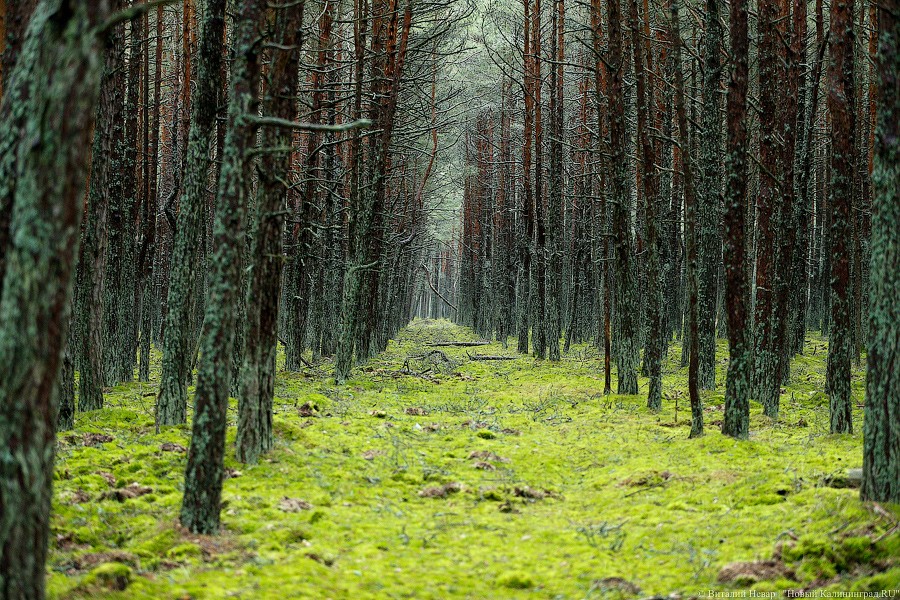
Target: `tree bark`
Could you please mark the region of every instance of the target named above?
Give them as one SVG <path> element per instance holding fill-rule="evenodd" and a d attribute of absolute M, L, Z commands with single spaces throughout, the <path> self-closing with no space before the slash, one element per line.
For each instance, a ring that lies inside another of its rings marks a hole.
<path fill-rule="evenodd" d="M 108 1 L 42 0 L 35 10 L 34 20 L 0 106 L 0 195 L 13 210 L 7 269 L 0 298 L 0 447 L 4 448 L 0 457 L 0 597 L 4 600 L 41 600 L 44 596 L 55 446 L 59 376 L 68 330 L 73 268 L 78 251 L 82 204 L 101 65 L 96 59 L 99 44 L 92 28 L 105 21 L 112 7 Z"/>
<path fill-rule="evenodd" d="M 692 416 L 690 438 L 702 436 L 704 430 L 703 406 L 699 393 L 699 372 L 698 307 L 699 297 L 697 232 L 698 221 L 688 125 L 682 59 L 682 48 L 684 42 L 681 36 L 680 27 L 679 2 L 673 1 L 671 7 L 671 22 L 673 42 L 673 59 L 675 63 L 675 102 L 682 162 L 685 215 L 685 232 L 687 251 L 686 273 L 688 289 L 688 312 L 689 346 L 688 368 L 690 405 Z"/>
<path fill-rule="evenodd" d="M 279 154 L 267 153 L 260 158 L 259 185 L 247 295 L 247 316 L 244 355 L 241 373 L 236 450 L 238 461 L 254 464 L 260 455 L 270 450 L 273 444 L 272 422 L 278 315 L 282 269 L 282 244 L 286 189 L 280 176 L 289 170 L 290 153 L 283 151 Z M 269 66 L 269 78 L 263 108 L 265 113 L 291 120 L 295 112 L 294 100 L 297 92 L 297 72 L 299 65 L 303 4 L 297 7 L 279 9 L 275 18 L 275 42 L 279 45 Z M 286 148 L 291 146 L 292 132 L 281 128 L 266 128 L 262 134 L 262 145 L 268 148 Z M 330 2 L 325 11 L 330 11 Z"/>
<path fill-rule="evenodd" d="M 246 206 L 251 184 L 252 151 L 256 144 L 257 127 L 249 116 L 258 115 L 260 69 L 259 54 L 262 48 L 260 37 L 266 10 L 266 0 L 245 0 L 240 7 L 233 48 L 227 132 L 219 182 L 213 239 L 214 245 L 209 275 L 205 323 L 202 336 L 191 443 L 185 477 L 185 492 L 181 509 L 181 524 L 194 533 L 215 534 L 219 529 L 221 493 L 224 474 L 225 435 L 230 386 L 232 354 L 236 324 L 235 312 L 241 291 L 241 262 L 245 241 Z"/>
<path fill-rule="evenodd" d="M 609 101 L 610 162 L 612 189 L 612 224 L 614 236 L 615 274 L 615 313 L 619 323 L 617 362 L 619 394 L 637 394 L 638 340 L 639 329 L 637 321 L 639 306 L 637 295 L 631 212 L 631 186 L 626 155 L 626 107 L 624 87 L 624 62 L 621 7 L 620 0 L 611 0 L 608 5 L 609 53 L 610 72 Z"/>
<path fill-rule="evenodd" d="M 209 167 L 209 146 L 216 124 L 218 85 L 224 49 L 223 45 L 225 0 L 209 0 L 204 15 L 199 53 L 197 59 L 196 95 L 193 102 L 183 186 L 172 255 L 163 346 L 162 372 L 156 410 L 157 426 L 182 424 L 186 422 L 187 390 L 193 353 L 196 345 L 192 315 L 192 300 L 196 292 L 197 267 Z"/>
<path fill-rule="evenodd" d="M 830 38 L 831 60 L 828 71 L 828 107 L 832 120 L 831 142 L 832 148 L 829 210 L 831 225 L 829 233 L 831 276 L 829 349 L 828 356 L 826 390 L 830 397 L 831 418 L 830 423 L 831 433 L 852 433 L 852 411 L 850 393 L 850 367 L 852 347 L 850 296 L 850 255 L 851 213 L 855 159 L 855 112 L 853 108 L 854 90 L 854 49 L 853 0 L 833 0 L 830 11 Z"/>
<path fill-rule="evenodd" d="M 732 0 L 730 11 L 730 40 L 732 63 L 727 100 L 727 146 L 725 160 L 725 230 L 724 245 L 726 301 L 728 321 L 729 361 L 726 379 L 725 407 L 722 430 L 724 434 L 740 439 L 746 439 L 749 434 L 749 398 L 752 391 L 752 378 L 753 372 L 750 324 L 748 320 L 750 308 L 750 284 L 745 263 L 748 257 L 746 233 L 747 201 L 747 170 L 748 148 L 747 105 L 749 49 L 747 0 Z"/>
<path fill-rule="evenodd" d="M 697 195 L 699 268 L 698 276 L 700 285 L 698 313 L 699 357 L 699 384 L 702 389 L 715 390 L 716 344 L 716 307 L 719 267 L 721 263 L 720 211 L 722 188 L 722 120 L 720 100 L 722 36 L 719 0 L 706 0 L 704 41 L 702 98 L 703 102 L 702 124 L 703 132 L 700 141 L 700 159 Z"/>
<path fill-rule="evenodd" d="M 868 346 L 864 427 L 863 474 L 861 489 L 861 499 L 882 502 L 900 503 L 900 431 L 897 426 L 900 421 L 900 328 L 900 187 L 900 58 L 900 3 L 894 0 L 879 3 L 879 38 L 878 61 L 879 104 L 874 157 L 869 322 L 871 332 Z"/>

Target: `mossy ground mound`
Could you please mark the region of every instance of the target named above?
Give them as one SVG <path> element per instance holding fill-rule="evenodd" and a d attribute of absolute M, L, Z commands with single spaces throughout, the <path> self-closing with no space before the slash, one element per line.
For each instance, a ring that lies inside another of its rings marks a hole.
<path fill-rule="evenodd" d="M 781 419 L 773 423 L 753 404 L 750 441 L 737 442 L 721 435 L 715 424 L 721 417 L 727 347 L 721 343 L 717 390 L 706 395 L 707 436 L 690 441 L 686 377 L 674 345 L 665 367 L 663 412 L 649 413 L 643 396 L 603 395 L 602 363 L 593 348 L 577 347 L 559 365 L 526 357 L 505 361 L 470 361 L 466 348 L 441 347 L 447 360 L 428 359 L 428 342 L 475 339 L 470 331 L 443 322 L 419 322 L 405 330 L 384 355 L 358 370 L 346 386 L 334 387 L 328 363 L 301 373 L 279 373 L 276 391 L 276 449 L 257 466 L 240 465 L 233 458 L 235 407 L 232 411 L 221 536 L 193 536 L 176 526 L 190 429 L 173 427 L 155 434 L 153 412 L 156 384 L 133 384 L 109 390 L 105 410 L 79 415 L 77 430 L 60 435 L 48 583 L 52 598 L 478 598 L 590 598 L 706 594 L 706 590 L 753 586 L 762 591 L 815 586 L 863 590 L 900 588 L 900 539 L 890 531 L 899 516 L 896 507 L 864 506 L 854 489 L 830 487 L 827 482 L 861 463 L 861 435 L 828 436 L 828 405 L 823 390 L 826 352 L 822 341 L 814 338 L 792 368 L 792 384 L 783 391 Z M 118 576 L 113 585 L 98 585 L 97 564 Z M 495 344 L 477 348 L 481 355 L 515 354 Z M 862 375 L 856 371 L 853 389 L 855 405 L 862 404 Z M 738 572 L 739 564 L 764 561 L 778 566 Z M 861 431 L 861 408 L 853 412 L 857 432 Z M 731 577 L 718 576 L 731 564 Z"/>

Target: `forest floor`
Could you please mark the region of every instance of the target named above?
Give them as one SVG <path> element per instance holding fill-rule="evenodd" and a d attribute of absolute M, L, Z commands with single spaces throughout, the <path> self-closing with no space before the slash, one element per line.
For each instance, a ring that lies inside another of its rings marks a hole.
<path fill-rule="evenodd" d="M 158 371 L 150 384 L 131 384 L 109 389 L 104 410 L 79 415 L 77 429 L 59 437 L 48 583 L 50 598 L 438 599 L 710 597 L 710 590 L 755 590 L 759 593 L 790 589 L 877 591 L 900 588 L 900 509 L 860 503 L 857 490 L 846 487 L 848 469 L 861 466 L 862 371 L 854 370 L 854 435 L 829 436 L 828 400 L 824 395 L 825 343 L 815 336 L 792 366 L 792 383 L 783 392 L 781 419 L 773 422 L 753 403 L 750 441 L 737 442 L 720 434 L 727 344 L 720 343 L 717 388 L 705 396 L 707 435 L 690 441 L 685 369 L 678 367 L 679 345 L 675 344 L 665 365 L 663 412 L 648 412 L 644 396 L 603 395 L 602 362 L 593 348 L 578 346 L 557 365 L 525 356 L 503 361 L 471 361 L 470 355 L 515 355 L 514 346 L 430 347 L 435 342 L 478 339 L 468 330 L 442 321 L 416 321 L 343 387 L 334 386 L 328 362 L 299 373 L 278 372 L 274 423 L 277 447 L 257 466 L 242 466 L 233 459 L 235 406 L 232 410 L 221 536 L 194 536 L 177 527 L 190 427 L 154 431 L 153 412 Z"/>

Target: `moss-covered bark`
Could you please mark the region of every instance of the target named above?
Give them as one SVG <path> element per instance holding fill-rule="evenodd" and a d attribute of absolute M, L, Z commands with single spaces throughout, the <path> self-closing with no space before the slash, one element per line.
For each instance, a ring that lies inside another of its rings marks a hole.
<path fill-rule="evenodd" d="M 4 97 L 12 72 L 21 49 L 25 29 L 36 4 L 36 0 L 0 0 L 0 98 Z M 5 194 L 0 194 L 0 282 L 2 282 L 6 267 L 6 255 L 9 239 L 9 230 L 12 207 L 9 203 L 9 196 Z"/>
<path fill-rule="evenodd" d="M 698 273 L 698 220 L 695 191 L 693 167 L 691 152 L 685 151 L 682 155 L 682 162 L 685 217 L 686 261 L 688 330 L 689 330 L 688 382 L 691 412 L 691 423 L 690 438 L 699 437 L 704 433 L 703 405 L 699 392 L 699 350 L 698 319 L 699 288 Z M 682 48 L 684 41 L 681 36 L 680 23 L 680 4 L 673 0 L 670 9 L 671 34 L 673 38 L 673 58 L 675 65 L 675 86 L 674 84 L 676 118 L 679 130 L 679 140 L 681 148 L 686 149 L 690 147 L 684 79 L 682 63 Z"/>
<path fill-rule="evenodd" d="M 106 1 L 43 0 L 37 7 L 0 109 L 0 193 L 13 208 L 7 270 L 0 298 L 0 599 L 43 599 L 57 418 L 57 387 L 68 328 L 72 273 L 79 242 L 79 228 L 100 68 L 97 39 L 92 28 L 107 18 L 111 5 Z"/>
<path fill-rule="evenodd" d="M 561 314 L 562 306 L 562 271 L 564 263 L 561 246 L 564 234 L 562 220 L 565 193 L 564 182 L 563 146 L 566 135 L 564 107 L 564 76 L 565 44 L 564 25 L 565 21 L 564 0 L 557 0 L 551 8 L 552 14 L 551 55 L 553 59 L 550 68 L 550 121 L 551 127 L 547 235 L 547 267 L 546 278 L 547 286 L 544 318 L 546 343 L 550 360 L 560 361 Z"/>
<path fill-rule="evenodd" d="M 722 145 L 721 76 L 722 30 L 719 0 L 705 0 L 703 58 L 704 65 L 702 93 L 703 105 L 697 192 L 699 273 L 698 339 L 699 347 L 699 384 L 702 389 L 715 389 L 716 343 L 716 303 L 719 285 L 718 281 L 719 267 L 721 263 L 721 229 L 720 224 L 722 185 Z"/>
<path fill-rule="evenodd" d="M 102 350 L 101 354 L 103 383 L 114 386 L 119 380 L 119 335 L 120 331 L 119 298 L 124 262 L 123 250 L 125 242 L 127 213 L 125 191 L 127 145 L 125 141 L 125 123 L 128 118 L 125 103 L 127 90 L 126 37 L 125 23 L 118 23 L 111 33 L 113 40 L 107 51 L 113 55 L 110 59 L 115 65 L 108 73 L 111 99 L 111 114 L 108 118 L 108 131 L 110 150 L 104 157 L 108 173 L 103 186 L 96 191 L 104 195 L 107 205 L 106 224 L 105 265 L 102 302 L 102 324 L 101 328 Z M 118 10 L 126 5 L 126 0 L 116 0 L 115 6 Z"/>
<path fill-rule="evenodd" d="M 523 193 L 517 221 L 517 250 L 519 262 L 517 292 L 517 352 L 528 354 L 531 320 L 529 310 L 532 295 L 531 276 L 531 265 L 533 252 L 534 220 L 534 198 L 532 178 L 533 111 L 534 97 L 532 90 L 533 84 L 531 42 L 531 0 L 525 0 L 523 18 L 523 41 L 524 81 L 522 163 Z"/>
<path fill-rule="evenodd" d="M 756 286 L 754 331 L 755 357 L 755 382 L 756 398 L 762 403 L 767 417 L 778 418 L 781 383 L 778 376 L 778 363 L 780 351 L 776 344 L 776 333 L 780 316 L 776 312 L 777 265 L 779 222 L 783 191 L 782 187 L 781 137 L 783 122 L 779 110 L 782 80 L 781 64 L 782 46 L 785 40 L 786 22 L 783 10 L 786 5 L 785 0 L 760 0 L 759 34 L 760 126 L 759 157 L 761 164 L 756 202 Z"/>
<path fill-rule="evenodd" d="M 157 220 L 159 187 L 158 176 L 159 166 L 158 162 L 160 135 L 162 66 L 164 25 L 163 18 L 163 7 L 159 6 L 156 15 L 155 52 L 155 68 L 152 106 L 145 111 L 145 131 L 149 124 L 148 140 L 149 168 L 147 172 L 146 191 L 147 201 L 142 210 L 142 227 L 140 251 L 138 258 L 139 295 L 138 310 L 140 318 L 139 336 L 140 359 L 138 381 L 149 381 L 150 369 L 151 340 L 155 330 L 155 317 L 158 306 L 151 301 L 157 299 L 154 280 L 157 246 Z M 146 96 L 149 97 L 149 63 L 145 75 Z"/>
<path fill-rule="evenodd" d="M 377 319 L 381 317 L 375 307 L 379 294 L 379 275 L 382 266 L 386 210 L 386 201 L 391 144 L 413 13 L 413 4 L 408 0 L 401 11 L 398 0 L 378 0 L 372 8 L 373 19 L 380 24 L 373 32 L 370 52 L 374 58 L 372 92 L 377 101 L 371 104 L 369 119 L 380 132 L 370 137 L 363 162 L 360 150 L 354 153 L 359 161 L 355 168 L 365 168 L 366 187 L 360 186 L 359 173 L 352 175 L 349 223 L 348 264 L 344 279 L 340 329 L 335 361 L 335 380 L 342 384 L 350 373 L 354 356 L 363 360 L 370 358 L 370 346 Z M 365 49 L 361 46 L 356 49 L 359 68 L 364 64 Z M 356 38 L 364 43 L 364 33 Z"/>
<path fill-rule="evenodd" d="M 618 394 L 637 394 L 638 346 L 639 342 L 637 280 L 634 252 L 633 227 L 630 208 L 632 194 L 626 154 L 626 106 L 624 84 L 624 61 L 621 8 L 619 0 L 612 0 L 608 5 L 610 70 L 609 93 L 609 112 L 611 188 L 611 204 L 614 252 L 615 288 L 615 314 L 618 325 L 615 331 L 618 335 L 616 356 L 618 376 Z"/>
<path fill-rule="evenodd" d="M 0 4 L 2 8 L 0 16 L 1 27 L 0 32 L 0 82 L 0 97 L 8 86 L 15 66 L 23 45 L 26 29 L 37 4 L 37 0 L 1 0 Z"/>
<path fill-rule="evenodd" d="M 81 239 L 81 249 L 78 267 L 76 314 L 79 380 L 78 395 L 78 411 L 98 410 L 103 407 L 104 366 L 103 361 L 104 339 L 103 335 L 107 253 L 107 217 L 110 198 L 111 180 L 118 178 L 114 164 L 115 138 L 115 123 L 123 118 L 116 74 L 123 66 L 123 28 L 119 26 L 111 30 L 105 40 L 104 51 L 105 64 L 101 81 L 92 152 L 90 187 L 88 195 L 86 220 Z M 116 347 L 108 349 L 115 354 Z"/>
<path fill-rule="evenodd" d="M 57 431 L 67 431 L 74 428 L 75 401 L 74 358 L 71 348 L 72 336 L 70 335 L 63 354 L 61 367 L 55 389 L 56 398 L 53 402 L 57 407 Z"/>
<path fill-rule="evenodd" d="M 196 63 L 196 89 L 191 105 L 191 117 L 184 180 L 172 254 L 164 335 L 162 376 L 156 410 L 158 425 L 176 425 L 186 422 L 187 388 L 196 341 L 194 324 L 192 318 L 192 301 L 197 288 L 197 264 L 199 260 L 199 242 L 201 238 L 203 208 L 207 198 L 206 192 L 209 164 L 209 145 L 215 129 L 220 74 L 224 51 L 223 45 L 225 0 L 209 0 L 204 13 L 199 52 Z"/>
<path fill-rule="evenodd" d="M 260 70 L 259 54 L 262 50 L 260 35 L 266 12 L 266 0 L 246 0 L 240 7 L 233 44 L 228 123 L 219 182 L 206 306 L 205 324 L 202 336 L 192 435 L 185 478 L 185 491 L 181 509 L 181 524 L 192 532 L 211 534 L 219 530 L 221 492 L 224 475 L 225 435 L 230 386 L 234 332 L 237 326 L 235 311 L 241 291 L 241 262 L 245 241 L 246 206 L 251 184 L 252 151 L 256 143 L 257 128 L 250 117 L 258 115 Z"/>
<path fill-rule="evenodd" d="M 644 357 L 649 379 L 648 399 L 647 406 L 657 412 L 662 406 L 661 361 L 666 342 L 663 331 L 662 314 L 662 297 L 658 237 L 658 222 L 659 180 L 656 168 L 656 152 L 650 137 L 651 116 L 650 109 L 653 104 L 654 82 L 650 75 L 653 71 L 651 54 L 649 50 L 649 41 L 641 38 L 644 28 L 639 25 L 637 0 L 629 0 L 629 23 L 632 35 L 631 42 L 637 82 L 636 90 L 638 147 L 640 162 L 643 172 L 641 179 L 643 184 L 642 195 L 644 202 L 644 233 L 647 252 L 646 263 L 646 290 L 647 334 Z"/>
<path fill-rule="evenodd" d="M 236 448 L 237 459 L 243 462 L 255 463 L 261 454 L 270 450 L 273 444 L 272 421 L 278 317 L 282 268 L 282 242 L 286 191 L 281 175 L 290 169 L 290 153 L 270 153 L 262 155 L 259 172 L 260 180 L 250 258 L 245 344 L 239 386 L 239 409 Z M 269 77 L 263 108 L 265 114 L 290 120 L 294 118 L 299 52 L 276 49 L 269 70 Z M 298 9 L 282 9 L 275 15 L 274 40 L 281 47 L 294 49 L 300 42 L 300 28 L 302 24 L 302 6 Z M 268 128 L 262 132 L 262 144 L 268 148 L 289 148 L 293 132 L 280 128 Z"/>
<path fill-rule="evenodd" d="M 139 174 L 141 166 L 138 162 L 138 146 L 142 143 L 139 131 L 139 117 L 146 118 L 146 114 L 142 114 L 141 79 L 144 45 L 141 35 L 142 16 L 138 15 L 129 22 L 129 50 L 127 74 L 127 92 L 125 98 L 125 121 L 123 131 L 122 171 L 123 187 L 123 222 L 120 254 L 122 261 L 117 288 L 116 305 L 118 328 L 115 350 L 116 359 L 113 364 L 117 382 L 127 382 L 133 379 L 136 360 L 137 336 L 136 291 L 138 286 L 137 271 L 136 224 L 142 200 L 139 191 Z M 140 4 L 145 0 L 131 0 L 131 7 Z"/>
<path fill-rule="evenodd" d="M 900 97 L 900 3 L 894 0 L 879 3 L 879 36 L 878 69 L 880 97 L 874 161 L 869 320 L 871 336 L 868 343 L 864 423 L 863 477 L 860 495 L 863 499 L 884 502 L 900 503 L 900 251 Z"/>
<path fill-rule="evenodd" d="M 728 321 L 729 361 L 726 379 L 725 407 L 722 430 L 724 434 L 741 439 L 749 436 L 749 398 L 751 393 L 753 369 L 751 347 L 752 332 L 749 324 L 750 301 L 750 288 L 746 260 L 748 255 L 746 235 L 747 201 L 747 171 L 748 145 L 746 121 L 749 61 L 748 12 L 747 0 L 732 0 L 730 10 L 730 44 L 732 56 L 731 76 L 729 80 L 727 102 L 727 135 L 724 226 L 725 294 Z"/>

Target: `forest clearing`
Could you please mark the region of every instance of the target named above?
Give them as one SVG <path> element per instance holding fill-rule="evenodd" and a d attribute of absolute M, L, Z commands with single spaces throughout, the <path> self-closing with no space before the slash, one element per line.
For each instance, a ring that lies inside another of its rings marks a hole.
<path fill-rule="evenodd" d="M 900 586 L 900 537 L 895 514 L 864 507 L 846 479 L 848 470 L 860 466 L 861 436 L 829 436 L 827 400 L 820 391 L 824 380 L 824 342 L 810 339 L 806 355 L 792 364 L 792 383 L 783 390 L 783 413 L 776 423 L 752 407 L 750 441 L 737 442 L 717 432 L 689 441 L 690 412 L 684 399 L 667 398 L 661 413 L 648 412 L 641 397 L 598 394 L 604 373 L 596 349 L 577 347 L 558 364 L 522 356 L 510 361 L 477 361 L 469 356 L 516 356 L 500 345 L 431 348 L 433 343 L 478 340 L 470 331 L 443 321 L 416 321 L 394 343 L 342 387 L 333 386 L 327 362 L 294 374 L 279 371 L 275 391 L 275 449 L 258 466 L 242 466 L 227 452 L 221 536 L 194 536 L 176 525 L 189 432 L 182 427 L 155 434 L 150 398 L 159 384 L 155 367 L 149 383 L 120 385 L 107 395 L 107 407 L 61 438 L 52 527 L 49 592 L 51 598 L 623 598 L 680 595 L 704 597 L 708 590 L 785 590 L 878 591 Z M 666 388 L 683 389 L 686 375 L 674 351 L 664 365 Z M 707 415 L 713 426 L 722 419 L 722 389 L 707 396 Z M 229 448 L 233 447 L 236 406 L 229 411 Z M 863 394 L 856 369 L 853 396 L 857 405 Z M 119 584 L 125 591 L 96 595 Z"/>

